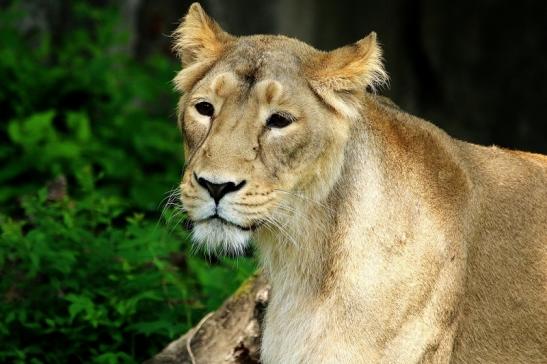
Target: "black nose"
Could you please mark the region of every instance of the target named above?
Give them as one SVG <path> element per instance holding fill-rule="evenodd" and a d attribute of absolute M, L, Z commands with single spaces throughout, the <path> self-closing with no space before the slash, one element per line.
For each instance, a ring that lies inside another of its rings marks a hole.
<path fill-rule="evenodd" d="M 244 180 L 237 184 L 233 182 L 218 183 L 214 183 L 207 180 L 205 178 L 199 177 L 194 173 L 194 176 L 198 183 L 200 185 L 205 188 L 213 199 L 217 205 L 222 197 L 231 192 L 234 192 L 240 189 L 245 185 L 246 181 Z"/>

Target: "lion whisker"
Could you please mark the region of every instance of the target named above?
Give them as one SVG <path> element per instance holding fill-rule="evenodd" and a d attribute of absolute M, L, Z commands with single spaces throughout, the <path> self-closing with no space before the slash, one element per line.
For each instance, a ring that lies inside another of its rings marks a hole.
<path fill-rule="evenodd" d="M 274 189 L 274 191 L 279 192 L 286 194 L 286 196 L 291 197 L 295 197 L 300 199 L 306 202 L 309 202 L 326 210 L 330 213 L 331 212 L 333 212 L 332 208 L 331 208 L 323 203 L 312 199 L 308 197 L 297 194 L 293 192 L 287 191 L 280 189 Z"/>
<path fill-rule="evenodd" d="M 280 222 L 276 220 L 273 216 L 267 216 L 263 218 L 266 222 L 272 224 L 273 227 L 277 228 L 277 229 L 284 237 L 289 239 L 289 241 L 294 245 L 297 249 L 299 245 L 296 241 L 290 234 L 281 224 Z"/>

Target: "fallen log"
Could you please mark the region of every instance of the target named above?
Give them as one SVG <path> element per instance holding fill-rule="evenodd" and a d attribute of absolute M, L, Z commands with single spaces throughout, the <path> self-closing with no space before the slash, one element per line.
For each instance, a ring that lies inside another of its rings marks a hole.
<path fill-rule="evenodd" d="M 262 329 L 261 325 L 269 296 L 270 287 L 263 275 L 258 273 L 251 277 L 216 311 L 208 314 L 193 328 L 176 340 L 171 343 L 162 351 L 144 364 L 252 364 L 260 363 L 259 358 L 260 341 Z"/>

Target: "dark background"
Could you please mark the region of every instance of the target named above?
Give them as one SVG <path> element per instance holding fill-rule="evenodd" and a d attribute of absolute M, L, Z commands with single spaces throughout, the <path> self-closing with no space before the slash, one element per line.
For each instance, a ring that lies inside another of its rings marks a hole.
<path fill-rule="evenodd" d="M 397 0 L 377 1 L 342 0 L 336 1 L 291 0 L 255 1 L 216 1 L 202 1 L 205 9 L 230 33 L 240 35 L 259 33 L 285 34 L 305 41 L 320 49 L 328 50 L 356 41 L 372 31 L 376 31 L 383 46 L 386 66 L 391 79 L 390 88 L 381 92 L 410 112 L 430 120 L 456 137 L 482 144 L 495 144 L 510 148 L 547 153 L 547 118 L 544 113 L 547 100 L 547 2 L 542 0 L 506 1 L 488 0 L 478 1 Z M 154 0 L 133 2 L 135 36 L 133 50 L 139 56 L 161 47 L 168 55 L 170 41 L 165 35 L 171 32 L 175 24 L 192 1 Z"/>

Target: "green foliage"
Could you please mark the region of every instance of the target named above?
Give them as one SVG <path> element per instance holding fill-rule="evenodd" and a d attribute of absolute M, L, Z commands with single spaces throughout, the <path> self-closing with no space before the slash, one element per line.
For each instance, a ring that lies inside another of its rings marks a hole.
<path fill-rule="evenodd" d="M 190 328 L 205 312 L 215 309 L 254 269 L 252 262 L 243 260 L 238 263 L 226 259 L 214 268 L 198 257 L 184 254 L 188 249 L 186 233 L 182 230 L 173 233 L 165 226 L 156 224 L 141 213 L 127 214 L 123 202 L 114 197 L 106 197 L 90 191 L 77 201 L 65 197 L 57 202 L 48 201 L 45 188 L 37 194 L 23 198 L 24 218 L 17 220 L 0 214 L 0 226 L 2 233 L 0 240 L 0 292 L 4 293 L 0 306 L 0 361 L 47 362 L 93 361 L 98 363 L 131 362 L 137 358 L 142 360 L 156 352 L 172 338 Z M 238 264 L 238 273 L 233 272 L 234 264 Z"/>
<path fill-rule="evenodd" d="M 183 217 L 178 209 L 167 209 L 163 220 L 157 208 L 165 194 L 179 180 L 182 161 L 179 133 L 172 118 L 177 97 L 171 92 L 170 81 L 178 65 L 165 57 L 157 56 L 139 62 L 122 52 L 124 36 L 117 33 L 116 9 L 95 8 L 78 1 L 70 3 L 70 30 L 59 34 L 21 30 L 18 21 L 25 16 L 18 3 L 0 10 L 0 163 L 0 344 L 0 362 L 39 363 L 93 362 L 100 363 L 140 363 L 196 323 L 205 312 L 215 309 L 254 269 L 254 262 L 248 259 L 209 261 L 190 253 L 189 237 L 179 224 Z M 60 175 L 66 176 L 69 191 L 53 197 L 45 184 Z"/>
<path fill-rule="evenodd" d="M 0 78 L 2 82 L 0 97 L 3 119 L 0 134 L 0 163 L 3 167 L 0 173 L 0 184 L 11 186 L 0 191 L 0 203 L 10 201 L 24 193 L 35 190 L 45 181 L 63 172 L 70 179 L 84 166 L 90 166 L 101 174 L 101 184 L 111 192 L 129 198 L 136 207 L 149 210 L 155 209 L 167 186 L 171 186 L 178 177 L 177 169 L 183 164 L 179 133 L 173 120 L 166 118 L 174 113 L 175 96 L 171 90 L 170 82 L 176 65 L 164 57 L 157 56 L 140 63 L 117 50 L 123 37 L 112 31 L 115 27 L 115 19 L 113 11 L 95 9 L 76 3 L 72 14 L 74 24 L 88 24 L 92 20 L 102 25 L 95 27 L 78 27 L 57 37 L 55 48 L 49 33 L 23 34 L 14 26 L 14 8 L 0 13 L 0 31 L 3 45 L 0 49 Z"/>

